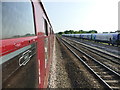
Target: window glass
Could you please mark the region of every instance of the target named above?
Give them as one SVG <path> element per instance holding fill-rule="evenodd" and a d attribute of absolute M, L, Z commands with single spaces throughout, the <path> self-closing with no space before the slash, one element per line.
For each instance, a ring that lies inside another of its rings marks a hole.
<path fill-rule="evenodd" d="M 48 27 L 47 22 L 44 18 L 44 23 L 45 31 L 45 35 L 48 36 Z"/>
<path fill-rule="evenodd" d="M 9 38 L 15 38 L 22 37 L 33 36 L 35 35 L 34 24 L 33 15 L 32 6 L 31 2 L 2 2 L 2 39 Z"/>

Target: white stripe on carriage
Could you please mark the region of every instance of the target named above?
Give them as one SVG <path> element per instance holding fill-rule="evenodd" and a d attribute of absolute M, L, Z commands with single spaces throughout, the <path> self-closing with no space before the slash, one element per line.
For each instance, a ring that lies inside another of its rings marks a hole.
<path fill-rule="evenodd" d="M 4 63 L 14 57 L 18 55 L 23 52 L 32 47 L 31 45 L 24 47 L 11 53 L 4 56 L 1 56 L 0 59 L 0 65 Z M 1 60 L 2 60 L 2 61 L 1 62 Z"/>

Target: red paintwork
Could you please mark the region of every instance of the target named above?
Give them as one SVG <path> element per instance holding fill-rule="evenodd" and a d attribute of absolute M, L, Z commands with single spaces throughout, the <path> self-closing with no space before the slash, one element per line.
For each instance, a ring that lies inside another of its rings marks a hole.
<path fill-rule="evenodd" d="M 51 27 L 51 25 L 46 13 L 43 6 L 39 1 L 40 0 L 31 0 L 34 1 L 33 6 L 34 10 L 35 22 L 36 27 L 36 31 L 38 38 L 38 45 L 37 43 L 38 47 L 38 54 L 37 52 L 38 56 L 38 62 L 40 62 L 39 69 L 40 73 L 39 71 L 40 75 L 39 74 L 40 81 L 38 82 L 40 82 L 38 87 L 41 88 L 47 88 L 48 78 L 49 74 L 50 64 L 52 60 L 53 52 L 52 54 L 53 50 L 53 46 L 54 38 L 53 40 L 54 35 L 53 34 L 55 33 L 50 34 L 50 31 L 48 27 L 48 36 L 45 36 L 45 32 L 43 28 L 44 27 L 43 22 L 43 18 L 46 19 L 49 25 L 47 26 Z M 48 63 L 46 69 L 45 66 L 45 49 L 44 51 L 45 43 L 45 38 L 48 38 Z"/>
<path fill-rule="evenodd" d="M 42 16 L 43 12 L 40 5 L 36 0 L 33 4 L 34 8 L 35 23 L 36 27 L 36 32 L 38 37 L 38 41 L 37 48 L 38 46 L 37 53 L 38 58 L 37 56 L 38 59 L 38 62 L 40 62 L 39 69 L 39 79 L 40 77 L 39 82 L 38 88 L 44 88 L 44 83 L 45 69 L 45 57 L 44 52 L 45 54 L 44 49 L 44 35 L 42 18 L 43 14 Z"/>
<path fill-rule="evenodd" d="M 32 44 L 32 43 L 37 41 L 37 36 L 32 36 L 34 37 L 27 37 L 19 38 L 9 39 L 1 40 L 0 42 L 2 42 L 2 46 L 0 46 L 0 48 L 2 51 L 1 53 L 0 51 L 0 56 L 3 56 L 12 52 L 21 48 L 29 45 Z"/>

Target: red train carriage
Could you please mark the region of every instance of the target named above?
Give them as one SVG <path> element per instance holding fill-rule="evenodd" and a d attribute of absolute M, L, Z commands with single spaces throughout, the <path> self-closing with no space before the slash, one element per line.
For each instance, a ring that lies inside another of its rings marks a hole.
<path fill-rule="evenodd" d="M 37 0 L 33 1 L 27 0 L 24 2 L 0 2 L 0 6 L 2 14 L 2 23 L 1 21 L 2 29 L 1 38 L 0 42 L 2 42 L 2 44 L 0 47 L 1 52 L 0 53 L 0 60 L 2 60 L 0 63 L 2 66 L 2 87 L 5 88 L 46 88 L 47 86 L 48 77 L 50 65 L 52 59 L 53 53 L 53 48 L 54 36 L 53 29 L 44 8 L 42 3 Z"/>

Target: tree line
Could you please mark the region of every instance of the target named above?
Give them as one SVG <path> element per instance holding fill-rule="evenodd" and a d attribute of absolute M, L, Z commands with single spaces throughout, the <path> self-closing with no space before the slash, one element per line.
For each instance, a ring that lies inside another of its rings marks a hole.
<path fill-rule="evenodd" d="M 73 30 L 67 30 L 63 32 L 59 32 L 57 33 L 61 35 L 64 34 L 76 34 L 89 33 L 97 33 L 97 31 L 95 30 L 88 30 L 90 31 L 80 30 L 77 31 Z"/>

